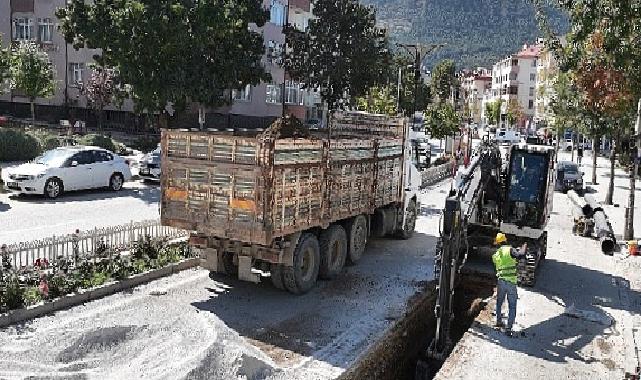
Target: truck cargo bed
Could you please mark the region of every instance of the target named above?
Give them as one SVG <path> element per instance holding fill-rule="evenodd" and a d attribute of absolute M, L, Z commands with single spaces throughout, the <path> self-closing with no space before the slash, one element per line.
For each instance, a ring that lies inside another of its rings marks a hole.
<path fill-rule="evenodd" d="M 312 133 L 309 138 L 275 138 L 266 133 L 256 133 L 252 136 L 236 136 L 232 132 L 222 133 L 200 131 L 164 130 L 162 134 L 162 199 L 161 218 L 163 224 L 187 229 L 218 238 L 268 246 L 277 238 L 314 227 L 325 227 L 333 222 L 361 214 L 370 214 L 378 207 L 402 201 L 404 123 L 385 118 L 372 122 L 345 118 L 334 124 L 331 132 L 323 130 Z"/>

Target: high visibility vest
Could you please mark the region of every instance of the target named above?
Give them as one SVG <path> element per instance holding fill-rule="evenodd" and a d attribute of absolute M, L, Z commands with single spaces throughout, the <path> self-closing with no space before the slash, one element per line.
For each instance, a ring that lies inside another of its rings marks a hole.
<path fill-rule="evenodd" d="M 500 247 L 492 257 L 493 262 L 497 273 L 497 277 L 511 283 L 516 284 L 517 282 L 517 262 L 511 255 L 512 246 L 505 245 Z"/>

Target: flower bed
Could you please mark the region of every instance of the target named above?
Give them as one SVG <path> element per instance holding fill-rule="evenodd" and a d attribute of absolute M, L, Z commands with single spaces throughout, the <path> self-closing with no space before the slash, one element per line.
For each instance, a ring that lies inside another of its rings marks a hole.
<path fill-rule="evenodd" d="M 192 252 L 185 242 L 170 244 L 165 240 L 153 239 L 146 237 L 135 243 L 132 250 L 127 252 L 116 252 L 106 245 L 100 245 L 92 255 L 83 257 L 71 258 L 60 257 L 54 262 L 50 263 L 45 259 L 37 259 L 32 266 L 21 268 L 17 270 L 13 270 L 9 256 L 2 257 L 2 267 L 0 271 L 0 313 L 23 308 L 43 302 L 50 301 L 74 293 L 95 288 L 112 281 L 120 281 L 150 270 L 159 269 L 192 257 Z"/>

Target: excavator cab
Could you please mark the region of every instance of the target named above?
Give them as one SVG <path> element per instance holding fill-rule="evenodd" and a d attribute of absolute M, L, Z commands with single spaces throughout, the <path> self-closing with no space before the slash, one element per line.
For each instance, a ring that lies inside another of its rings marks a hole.
<path fill-rule="evenodd" d="M 553 148 L 544 146 L 522 145 L 514 145 L 511 150 L 505 179 L 506 184 L 505 205 L 503 209 L 503 222 L 515 226 L 519 229 L 528 228 L 542 231 L 545 227 L 552 208 L 552 204 L 554 184 L 554 157 L 555 153 Z"/>

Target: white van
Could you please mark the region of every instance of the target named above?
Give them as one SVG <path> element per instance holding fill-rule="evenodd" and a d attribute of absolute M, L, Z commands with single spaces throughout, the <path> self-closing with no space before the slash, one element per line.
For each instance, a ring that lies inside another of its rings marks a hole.
<path fill-rule="evenodd" d="M 503 128 L 501 128 L 497 130 L 495 140 L 500 143 L 518 143 L 521 141 L 521 137 L 520 132 Z"/>

